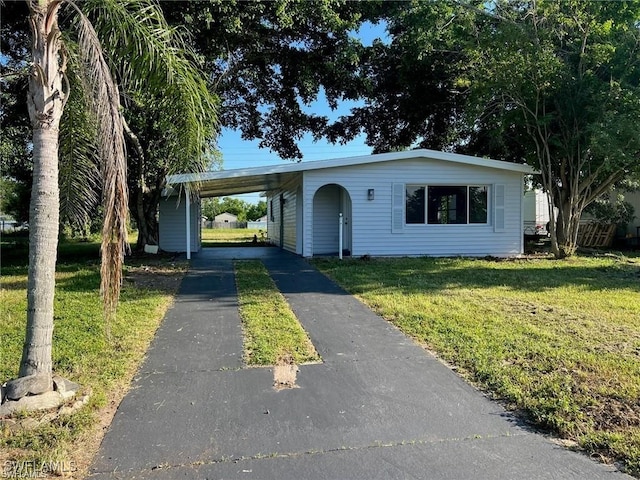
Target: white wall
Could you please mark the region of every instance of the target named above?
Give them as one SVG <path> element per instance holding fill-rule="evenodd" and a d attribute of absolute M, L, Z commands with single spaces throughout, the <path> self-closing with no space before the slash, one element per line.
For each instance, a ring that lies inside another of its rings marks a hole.
<path fill-rule="evenodd" d="M 268 221 L 267 229 L 269 238 L 272 244 L 279 246 L 281 245 L 281 222 L 284 222 L 284 234 L 282 244 L 284 249 L 296 253 L 302 253 L 297 247 L 297 237 L 298 231 L 297 227 L 298 197 L 297 192 L 300 182 L 295 182 L 284 189 L 270 192 L 267 198 L 267 205 L 268 211 L 267 215 Z M 281 195 L 284 200 L 283 214 L 281 219 Z"/>
<path fill-rule="evenodd" d="M 508 256 L 522 253 L 522 174 L 498 169 L 437 161 L 416 159 L 346 167 L 308 171 L 304 172 L 304 231 L 303 256 L 315 255 L 313 237 L 316 232 L 312 225 L 314 193 L 324 185 L 334 183 L 342 186 L 348 191 L 352 202 L 352 255 L 359 256 L 367 254 L 377 256 L 417 255 L 452 256 L 460 255 L 473 256 Z M 404 225 L 400 233 L 392 233 L 392 187 L 394 183 L 429 185 L 490 185 L 489 198 L 489 225 Z M 493 218 L 493 197 L 495 184 L 505 185 L 505 229 L 500 232 L 494 231 Z M 375 197 L 373 201 L 367 200 L 367 190 L 373 188 Z"/>
<path fill-rule="evenodd" d="M 527 190 L 524 194 L 523 202 L 524 214 L 524 222 L 531 222 L 537 224 L 546 225 L 550 218 L 549 213 L 549 202 L 547 194 L 539 188 L 534 190 Z"/>
<path fill-rule="evenodd" d="M 161 250 L 168 252 L 186 252 L 186 230 L 185 199 L 183 194 L 178 204 L 176 196 L 165 197 L 160 200 L 159 209 L 159 246 Z M 191 251 L 195 252 L 199 251 L 201 234 L 200 230 L 201 226 L 200 199 L 192 200 L 190 207 L 190 221 Z"/>

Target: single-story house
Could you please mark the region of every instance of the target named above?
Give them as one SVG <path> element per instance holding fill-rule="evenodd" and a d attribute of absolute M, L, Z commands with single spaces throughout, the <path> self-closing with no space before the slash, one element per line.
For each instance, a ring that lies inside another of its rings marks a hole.
<path fill-rule="evenodd" d="M 175 191 L 185 191 L 182 220 L 173 213 L 165 216 L 169 225 L 163 226 L 163 206 L 160 211 L 160 246 L 166 251 L 197 251 L 199 234 L 192 234 L 192 205 L 198 198 L 262 191 L 267 193 L 269 240 L 284 249 L 306 257 L 343 253 L 358 256 L 419 256 L 513 256 L 523 253 L 523 176 L 535 173 L 530 166 L 458 154 L 421 149 L 410 151 L 196 174 L 171 175 L 166 179 Z M 180 232 L 181 244 L 163 243 L 162 231 Z M 165 203 L 165 209 L 178 207 L 175 199 Z M 188 194 L 197 188 L 197 194 Z"/>
<path fill-rule="evenodd" d="M 220 214 L 219 214 L 214 217 L 214 222 L 226 223 L 230 223 L 237 222 L 237 216 L 234 214 L 228 212 L 224 212 Z"/>

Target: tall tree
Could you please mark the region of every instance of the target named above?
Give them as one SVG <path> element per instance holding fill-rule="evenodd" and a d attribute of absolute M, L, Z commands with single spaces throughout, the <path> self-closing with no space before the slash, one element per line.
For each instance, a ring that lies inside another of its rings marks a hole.
<path fill-rule="evenodd" d="M 362 92 L 364 105 L 355 108 L 328 127 L 328 138 L 335 142 L 347 142 L 364 132 L 367 142 L 377 153 L 400 150 L 413 147 L 440 149 L 450 149 L 455 141 L 457 123 L 464 109 L 469 82 L 461 81 L 468 65 L 466 48 L 468 35 L 474 24 L 474 11 L 460 7 L 456 2 L 393 2 L 391 7 L 381 18 L 386 26 L 385 38 L 375 40 L 371 46 L 362 51 L 360 68 L 355 72 L 366 87 Z"/>
<path fill-rule="evenodd" d="M 110 62 L 117 76 L 126 87 L 123 98 L 126 136 L 129 148 L 128 162 L 129 170 L 130 211 L 138 229 L 138 247 L 158 243 L 157 211 L 167 174 L 185 171 L 200 172 L 220 164 L 214 143 L 217 132 L 218 99 L 210 92 L 206 79 L 190 45 L 190 37 L 182 26 L 168 26 L 159 4 L 146 11 L 142 19 L 138 12 L 140 6 L 130 2 L 119 2 L 117 9 L 112 9 L 118 17 L 115 29 L 113 18 L 102 19 L 97 13 L 103 2 L 91 0 L 91 18 L 95 17 L 96 31 L 108 49 Z M 144 74 L 139 76 L 134 68 L 136 51 L 131 45 L 142 42 L 155 57 Z M 135 40 L 131 38 L 131 31 L 137 32 Z"/>
<path fill-rule="evenodd" d="M 614 184 L 640 170 L 640 138 L 637 134 L 640 117 L 640 6 L 634 2 L 586 2 L 570 1 L 493 2 L 482 5 L 486 12 L 478 17 L 477 42 L 472 45 L 473 87 L 476 109 L 469 109 L 472 125 L 469 147 L 480 147 L 481 154 L 501 150 L 511 157 L 515 153 L 541 171 L 541 183 L 550 196 L 552 249 L 557 257 L 565 257 L 575 252 L 580 218 L 585 208 Z"/>
<path fill-rule="evenodd" d="M 33 131 L 33 181 L 29 219 L 29 240 L 30 246 L 27 294 L 28 298 L 26 335 L 19 372 L 20 381 L 9 382 L 7 397 L 18 398 L 28 393 L 35 394 L 50 390 L 52 369 L 51 354 L 53 326 L 53 308 L 59 216 L 58 155 L 60 121 L 69 92 L 66 74 L 66 57 L 62 48 L 58 17 L 62 2 L 57 0 L 28 2 L 32 41 L 31 57 L 32 67 L 29 76 L 28 109 Z M 79 38 L 84 56 L 82 63 L 86 70 L 88 85 L 93 89 L 92 102 L 103 137 L 100 147 L 100 154 L 104 160 L 105 204 L 106 218 L 103 234 L 103 276 L 102 288 L 106 305 L 113 307 L 119 292 L 119 274 L 126 237 L 125 219 L 121 207 L 126 200 L 124 143 L 118 108 L 118 91 L 110 75 L 95 36 L 95 32 L 86 18 L 79 14 Z"/>
<path fill-rule="evenodd" d="M 157 243 L 157 209 L 167 174 L 179 171 L 202 171 L 220 164 L 214 142 L 217 131 L 218 99 L 208 90 L 207 77 L 199 67 L 191 48 L 189 38 L 184 28 L 168 26 L 158 6 L 152 1 L 108 1 L 84 0 L 79 6 L 92 23 L 103 46 L 106 60 L 120 88 L 127 143 L 128 184 L 130 213 L 139 229 L 138 244 Z M 66 35 L 64 41 L 69 63 L 67 70 L 71 91 L 61 122 L 60 165 L 61 221 L 80 230 L 85 229 L 89 219 L 99 217 L 99 165 L 95 157 L 95 127 L 83 109 L 86 101 L 75 60 L 79 55 L 77 42 L 73 35 Z M 27 108 L 19 100 L 27 95 L 18 89 L 23 83 L 19 74 L 29 62 L 29 53 L 23 49 L 28 23 L 21 3 L 12 2 L 9 8 L 3 10 L 2 47 L 10 63 L 2 66 L 3 80 L 8 78 L 11 82 L 2 85 L 9 88 L 1 93 L 11 102 L 3 102 L 0 111 L 7 124 L 19 126 Z M 29 188 L 31 181 L 30 169 L 24 167 L 29 156 L 16 151 L 30 141 L 22 128 L 15 134 L 5 136 L 3 126 L 2 172 Z M 144 45 L 148 52 L 141 54 L 139 45 Z"/>
<path fill-rule="evenodd" d="M 162 7 L 171 25 L 186 25 L 193 35 L 195 48 L 205 61 L 206 69 L 215 80 L 215 88 L 222 101 L 220 115 L 221 125 L 241 131 L 244 139 L 259 139 L 261 147 L 269 148 L 283 158 L 302 159 L 297 143 L 308 131 L 318 138 L 326 134 L 327 117 L 311 111 L 308 106 L 316 100 L 325 98 L 331 108 L 336 108 L 339 101 L 359 99 L 366 86 L 366 78 L 358 75 L 363 47 L 355 32 L 366 22 L 377 22 L 383 12 L 395 8 L 390 1 L 352 2 L 340 0 L 324 0 L 313 2 L 301 0 L 280 0 L 265 2 L 248 2 L 236 0 L 207 0 L 196 2 L 162 2 Z"/>
<path fill-rule="evenodd" d="M 68 66 L 76 68 L 74 87 L 83 89 L 76 101 L 88 100 L 96 134 L 95 140 L 102 176 L 103 210 L 101 288 L 107 317 L 115 312 L 120 286 L 121 266 L 126 246 L 127 202 L 125 139 L 125 123 L 120 108 L 120 93 L 111 73 L 94 25 L 112 24 L 110 44 L 127 45 L 130 63 L 117 66 L 121 83 L 139 88 L 143 78 L 155 79 L 164 74 L 168 88 L 181 82 L 183 78 L 171 78 L 172 71 L 163 64 L 167 59 L 179 62 L 180 45 L 176 45 L 157 4 L 149 0 L 118 0 L 86 1 L 79 5 L 66 0 L 32 0 L 27 3 L 32 42 L 28 100 L 29 114 L 33 131 L 33 183 L 30 214 L 30 246 L 28 294 L 27 331 L 18 379 L 8 383 L 7 397 L 15 399 L 29 393 L 36 394 L 51 389 L 51 349 L 53 326 L 53 302 L 55 286 L 55 268 L 58 233 L 59 197 L 58 177 L 61 122 L 65 106 L 74 107 Z M 64 35 L 59 26 L 59 12 L 64 7 L 72 20 L 66 22 Z M 78 54 L 77 62 L 70 61 L 73 54 Z M 196 110 L 202 105 L 189 105 Z M 78 116 L 86 111 L 79 108 Z"/>

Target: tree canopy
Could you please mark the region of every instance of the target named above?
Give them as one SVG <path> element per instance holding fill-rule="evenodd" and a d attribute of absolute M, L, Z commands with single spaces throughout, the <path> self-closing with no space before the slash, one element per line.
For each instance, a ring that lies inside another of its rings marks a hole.
<path fill-rule="evenodd" d="M 202 215 L 209 220 L 213 220 L 215 216 L 225 212 L 231 213 L 237 216 L 239 221 L 254 221 L 267 214 L 267 204 L 263 199 L 256 204 L 251 204 L 239 198 L 227 197 L 221 198 L 208 198 L 202 200 Z"/>
<path fill-rule="evenodd" d="M 355 34 L 364 22 L 378 22 L 383 12 L 395 8 L 388 2 L 347 2 L 340 0 L 325 0 L 314 2 L 299 0 L 279 0 L 271 2 L 248 2 L 233 0 L 208 0 L 197 2 L 162 2 L 161 5 L 170 24 L 185 26 L 193 34 L 195 48 L 202 57 L 222 103 L 220 114 L 221 125 L 242 131 L 242 139 L 259 139 L 261 147 L 269 148 L 283 158 L 302 159 L 297 143 L 305 133 L 310 132 L 317 138 L 326 134 L 327 118 L 306 108 L 315 100 L 324 97 L 332 108 L 336 108 L 339 101 L 360 99 L 368 81 L 359 72 L 363 45 Z"/>
<path fill-rule="evenodd" d="M 496 2 L 491 4 L 490 14 L 478 17 L 476 43 L 470 44 L 471 76 L 473 101 L 467 111 L 471 131 L 469 146 L 477 154 L 502 153 L 502 157 L 525 160 L 541 171 L 541 182 L 559 213 L 551 208 L 553 252 L 560 257 L 572 254 L 576 247 L 578 224 L 585 208 L 616 183 L 637 173 L 640 168 L 640 137 L 636 134 L 640 121 L 640 5 L 630 2 L 539 1 L 535 2 Z"/>

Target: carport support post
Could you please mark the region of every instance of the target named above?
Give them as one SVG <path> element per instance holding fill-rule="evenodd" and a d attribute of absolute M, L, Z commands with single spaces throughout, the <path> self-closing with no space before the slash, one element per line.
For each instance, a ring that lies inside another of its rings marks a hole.
<path fill-rule="evenodd" d="M 185 199 L 186 199 L 185 203 L 186 213 L 185 218 L 186 216 L 186 257 L 189 261 L 191 258 L 191 252 L 190 239 L 191 235 L 190 216 L 190 194 L 189 189 L 187 185 L 185 185 Z"/>
<path fill-rule="evenodd" d="M 341 212 L 339 215 L 339 259 L 342 260 L 343 258 L 343 215 Z"/>

